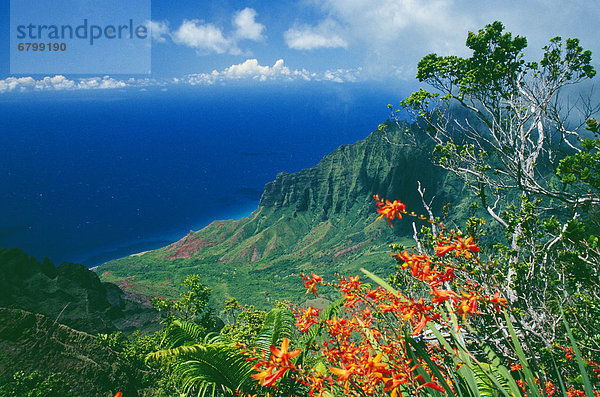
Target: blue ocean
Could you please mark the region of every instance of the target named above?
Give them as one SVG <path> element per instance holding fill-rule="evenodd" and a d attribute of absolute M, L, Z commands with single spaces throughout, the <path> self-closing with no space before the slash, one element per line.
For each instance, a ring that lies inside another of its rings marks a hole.
<path fill-rule="evenodd" d="M 46 256 L 56 264 L 66 261 L 79 262 L 91 267 L 117 257 L 164 246 L 182 237 L 191 229 L 198 230 L 217 219 L 236 219 L 248 214 L 257 207 L 264 185 L 281 172 L 293 172 L 316 165 L 322 157 L 342 144 L 352 143 L 366 136 L 388 117 L 387 103 L 398 103 L 402 94 L 373 84 L 295 83 L 287 86 L 277 85 L 213 87 L 179 87 L 147 90 L 12 93 L 0 95 L 0 247 L 18 247 L 41 260 Z"/>

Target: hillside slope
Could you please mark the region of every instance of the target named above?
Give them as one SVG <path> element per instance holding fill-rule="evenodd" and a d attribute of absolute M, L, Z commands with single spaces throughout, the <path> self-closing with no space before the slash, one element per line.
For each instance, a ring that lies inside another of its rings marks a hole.
<path fill-rule="evenodd" d="M 113 351 L 107 347 L 101 345 L 90 335 L 57 323 L 52 319 L 42 315 L 15 309 L 0 308 L 0 385 L 8 381 L 15 372 L 20 371 L 27 373 L 38 371 L 44 375 L 61 372 L 73 387 L 72 391 L 82 396 L 113 396 L 118 390 L 127 396 L 137 396 L 141 391 L 141 380 L 144 374 L 133 369 Z"/>
<path fill-rule="evenodd" d="M 157 313 L 152 309 L 133 300 L 114 284 L 101 282 L 97 275 L 80 264 L 64 263 L 56 267 L 47 259 L 42 262 L 28 256 L 21 249 L 0 249 L 0 307 L 20 309 L 42 314 L 78 330 L 92 333 L 107 332 L 119 330 L 152 329 L 158 327 Z"/>
<path fill-rule="evenodd" d="M 416 191 L 418 179 L 429 192 L 435 192 L 437 208 L 456 197 L 464 196 L 453 189 L 461 185 L 427 159 L 428 148 L 421 149 L 400 144 L 392 145 L 384 140 L 381 132 L 376 131 L 363 140 L 350 145 L 344 145 L 322 159 L 317 166 L 292 174 L 282 173 L 265 186 L 258 208 L 249 217 L 238 220 L 216 221 L 199 231 L 191 231 L 180 240 L 164 248 L 111 261 L 99 267 L 98 271 L 102 280 L 115 282 L 124 288 L 140 293 L 174 296 L 175 287 L 188 273 L 202 274 L 205 283 L 214 289 L 217 302 L 234 295 L 242 302 L 265 306 L 275 299 L 298 299 L 304 295 L 299 273 L 312 271 L 331 278 L 335 272 L 354 274 L 363 266 L 377 273 L 388 274 L 394 269 L 386 246 L 412 236 L 412 221 L 400 221 L 391 229 L 384 221 L 377 221 L 372 194 L 405 202 L 409 211 L 423 212 L 421 200 Z M 397 130 L 393 140 L 402 142 L 402 133 Z"/>

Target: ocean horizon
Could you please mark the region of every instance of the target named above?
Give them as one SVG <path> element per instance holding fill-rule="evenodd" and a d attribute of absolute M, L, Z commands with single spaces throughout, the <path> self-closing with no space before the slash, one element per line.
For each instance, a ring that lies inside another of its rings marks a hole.
<path fill-rule="evenodd" d="M 183 237 L 190 230 L 199 230 L 215 220 L 242 218 L 257 208 L 264 185 L 281 172 L 294 172 L 317 165 L 321 158 L 343 144 L 350 144 L 367 136 L 388 117 L 387 104 L 399 102 L 402 94 L 373 84 L 340 85 L 333 83 L 295 83 L 288 85 L 189 87 L 150 91 L 114 90 L 87 92 L 15 93 L 0 97 L 0 144 L 3 154 L 0 160 L 0 208 L 4 215 L 0 221 L 0 247 L 16 247 L 41 260 L 46 256 L 56 264 L 69 261 L 93 267 L 112 259 L 165 246 Z"/>

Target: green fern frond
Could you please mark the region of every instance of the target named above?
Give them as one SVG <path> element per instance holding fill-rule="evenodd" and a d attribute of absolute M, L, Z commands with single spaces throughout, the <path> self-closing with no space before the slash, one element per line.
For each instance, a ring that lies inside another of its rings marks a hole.
<path fill-rule="evenodd" d="M 189 345 L 180 346 L 173 348 L 161 350 L 155 352 L 149 353 L 146 357 L 146 361 L 168 362 L 172 362 L 176 360 L 181 356 L 190 355 L 194 354 L 198 351 L 202 350 L 206 350 L 206 347 L 199 344 Z"/>
<path fill-rule="evenodd" d="M 188 322 L 179 320 L 175 320 L 166 330 L 165 337 L 165 341 L 169 347 L 175 347 L 183 345 L 195 344 L 200 342 L 206 331 L 204 328 L 192 322 Z"/>
<path fill-rule="evenodd" d="M 295 325 L 295 318 L 291 310 L 284 308 L 274 308 L 266 315 L 263 326 L 256 339 L 255 346 L 258 351 L 268 351 L 271 345 L 279 346 L 281 342 L 284 338 L 292 339 Z"/>
<path fill-rule="evenodd" d="M 184 356 L 185 361 L 177 365 L 174 372 L 183 388 L 188 392 L 193 389 L 198 391 L 198 396 L 212 396 L 222 393 L 229 395 L 233 394 L 235 390 L 250 392 L 256 386 L 256 382 L 250 377 L 253 371 L 252 365 L 246 360 L 247 356 L 235 347 L 219 343 L 207 346 L 203 349 L 198 349 Z"/>

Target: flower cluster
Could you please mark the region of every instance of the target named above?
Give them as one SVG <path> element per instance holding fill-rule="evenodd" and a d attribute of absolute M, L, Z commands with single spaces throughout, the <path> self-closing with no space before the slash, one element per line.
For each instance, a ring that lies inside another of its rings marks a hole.
<path fill-rule="evenodd" d="M 271 386 L 289 370 L 294 371 L 311 396 L 338 395 L 362 395 L 385 394 L 395 397 L 409 390 L 419 390 L 425 388 L 445 391 L 435 373 L 440 374 L 439 368 L 434 372 L 427 362 L 411 354 L 406 338 L 405 328 L 414 337 L 421 336 L 431 320 L 447 326 L 450 322 L 446 307 L 448 301 L 452 304 L 453 312 L 465 320 L 482 312 L 482 306 L 488 305 L 498 310 L 507 302 L 497 291 L 492 297 L 485 294 L 482 288 L 471 281 L 459 281 L 453 261 L 444 259 L 446 254 L 454 253 L 454 258 L 463 257 L 467 260 L 474 260 L 479 248 L 472 238 L 455 235 L 444 237 L 440 235 L 433 256 L 406 251 L 392 254 L 401 268 L 429 289 L 430 298 L 412 298 L 390 288 L 377 287 L 373 288 L 362 282 L 358 276 L 337 276 L 337 282 L 327 283 L 316 273 L 302 274 L 307 293 L 317 294 L 317 287 L 332 287 L 339 291 L 345 302 L 337 315 L 319 318 L 319 311 L 312 307 L 296 310 L 296 325 L 302 335 L 318 324 L 325 336 L 305 347 L 305 353 L 321 364 L 316 366 L 297 366 L 289 360 L 299 354 L 299 349 L 287 354 L 289 342 L 285 339 L 280 349 L 271 347 L 272 357 L 259 363 L 254 367 L 262 371 L 252 376 L 264 386 Z M 390 223 L 395 218 L 401 219 L 407 207 L 398 200 L 391 202 L 375 196 L 377 212 Z M 439 352 L 431 351 L 429 356 L 435 361 L 443 361 L 437 357 Z"/>
<path fill-rule="evenodd" d="M 300 309 L 299 313 L 296 316 L 297 322 L 295 324 L 302 333 L 307 332 L 309 328 L 313 325 L 317 323 L 319 314 L 318 310 L 311 307 L 307 309 Z"/>
<path fill-rule="evenodd" d="M 469 237 L 466 239 L 464 239 L 460 236 L 455 236 L 454 240 L 446 239 L 442 236 L 438 242 L 438 246 L 435 247 L 436 254 L 441 257 L 450 252 L 455 250 L 455 256 L 458 257 L 464 255 L 466 259 L 471 259 L 473 253 L 479 252 L 479 248 L 476 243 L 473 242 L 473 237 Z"/>
<path fill-rule="evenodd" d="M 426 387 L 438 390 L 443 390 L 425 363 L 414 361 L 408 357 L 404 338 L 398 338 L 391 329 L 380 329 L 376 315 L 367 307 L 362 309 L 352 306 L 347 309 L 347 316 L 343 317 L 336 316 L 323 320 L 326 332 L 328 336 L 317 349 L 321 357 L 325 359 L 326 364 L 320 370 L 314 369 L 301 374 L 302 383 L 308 387 L 310 396 L 337 395 L 375 395 L 388 393 L 392 396 L 402 395 L 402 390 L 407 388 L 418 389 Z M 425 373 L 419 373 L 419 368 Z"/>
<path fill-rule="evenodd" d="M 374 195 L 373 199 L 377 201 L 376 205 L 377 207 L 377 211 L 380 215 L 379 219 L 386 218 L 390 226 L 390 227 L 394 227 L 391 222 L 396 216 L 398 219 L 402 219 L 402 214 L 406 212 L 406 205 L 397 200 L 392 201 L 381 199 L 378 195 Z"/>
<path fill-rule="evenodd" d="M 300 335 L 299 349 L 289 351 L 290 341 L 285 337 L 279 347 L 271 346 L 268 360 L 263 352 L 254 368 L 258 371 L 251 376 L 263 387 L 277 387 L 287 383 L 277 382 L 288 373 L 301 394 L 308 393 L 311 397 L 387 395 L 393 397 L 405 395 L 426 395 L 439 392 L 454 395 L 458 391 L 455 374 L 466 362 L 460 360 L 457 348 L 425 343 L 417 345 L 421 339 L 426 340 L 441 328 L 450 329 L 455 334 L 460 333 L 459 318 L 466 324 L 470 318 L 488 311 L 491 315 L 507 305 L 507 301 L 498 290 L 493 292 L 471 280 L 468 270 L 472 265 L 481 266 L 480 249 L 473 237 L 450 231 L 437 222 L 443 233 L 433 237 L 433 246 L 419 247 L 418 253 L 411 250 L 395 250 L 391 255 L 398 264 L 397 268 L 423 287 L 421 295 L 408 296 L 371 275 L 381 285 L 374 287 L 355 276 L 336 275 L 337 281 L 327 282 L 317 274 L 301 274 L 307 292 L 317 295 L 317 288 L 334 288 L 344 299 L 332 309 L 322 312 L 312 307 L 295 309 L 296 324 Z M 558 389 L 551 380 L 534 378 L 535 385 L 528 385 L 520 364 L 514 363 L 510 368 L 524 396 L 533 388 L 550 397 L 556 394 Z M 385 218 L 392 227 L 392 219 L 402 219 L 402 214 L 433 223 L 430 219 L 407 212 L 404 204 L 397 200 L 392 202 L 374 196 L 380 219 Z M 567 384 L 567 397 L 586 395 L 579 389 Z M 586 359 L 585 364 L 595 372 L 600 374 L 600 365 Z M 564 348 L 566 361 L 571 361 L 575 356 L 571 348 Z M 594 397 L 600 397 L 600 392 L 592 391 Z"/>
<path fill-rule="evenodd" d="M 589 367 L 594 374 L 597 379 L 600 379 L 600 364 L 596 363 L 597 362 L 581 357 L 585 365 Z M 565 358 L 569 363 L 575 359 L 575 355 L 572 347 L 556 346 L 561 350 L 565 352 Z M 586 395 L 584 391 L 570 387 L 567 393 L 568 397 L 582 396 Z M 600 397 L 600 391 L 593 391 L 594 397 Z"/>
<path fill-rule="evenodd" d="M 303 272 L 301 275 L 303 279 L 303 281 L 306 287 L 307 288 L 306 293 L 310 292 L 316 295 L 317 295 L 316 285 L 322 284 L 323 280 L 322 278 L 314 273 L 311 274 L 311 277 L 306 276 Z"/>

